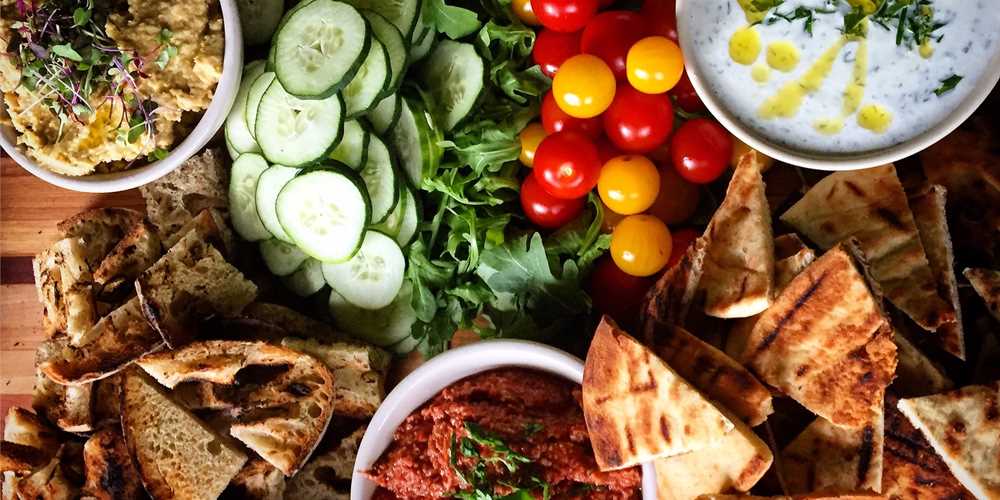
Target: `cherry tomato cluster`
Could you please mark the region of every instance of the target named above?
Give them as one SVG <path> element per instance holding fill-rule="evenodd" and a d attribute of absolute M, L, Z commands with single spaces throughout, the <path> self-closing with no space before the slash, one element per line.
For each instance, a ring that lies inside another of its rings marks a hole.
<path fill-rule="evenodd" d="M 598 0 L 515 0 L 512 9 L 525 23 L 540 26 L 532 56 L 542 71 L 553 79 L 552 88 L 542 99 L 540 124 L 530 124 L 521 134 L 521 162 L 534 170 L 526 177 L 520 194 L 526 217 L 542 228 L 557 228 L 576 218 L 585 207 L 585 198 L 595 187 L 605 207 L 604 229 L 612 233 L 610 258 L 598 263 L 592 277 L 593 287 L 643 291 L 623 294 L 601 309 L 623 311 L 623 304 L 637 303 L 652 277 L 678 258 L 697 233 L 690 229 L 671 232 L 667 226 L 682 223 L 691 216 L 699 203 L 699 184 L 715 181 L 728 166 L 734 149 L 730 135 L 712 119 L 694 118 L 675 124 L 675 105 L 687 116 L 705 111 L 684 70 L 684 59 L 678 46 L 674 0 L 646 0 L 639 11 L 598 9 L 605 6 Z"/>

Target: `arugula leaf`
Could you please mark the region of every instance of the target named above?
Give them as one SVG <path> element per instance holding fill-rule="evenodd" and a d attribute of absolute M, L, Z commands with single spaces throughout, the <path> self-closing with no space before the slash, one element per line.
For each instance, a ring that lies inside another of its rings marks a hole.
<path fill-rule="evenodd" d="M 959 75 L 954 74 L 942 80 L 941 79 L 941 84 L 938 88 L 933 91 L 937 96 L 941 96 L 951 91 L 962 81 L 964 77 Z"/>
<path fill-rule="evenodd" d="M 475 12 L 468 9 L 446 4 L 445 0 L 425 0 L 423 12 L 424 16 L 424 22 L 435 27 L 438 32 L 446 34 L 450 39 L 458 39 L 469 35 L 477 31 L 481 25 Z"/>

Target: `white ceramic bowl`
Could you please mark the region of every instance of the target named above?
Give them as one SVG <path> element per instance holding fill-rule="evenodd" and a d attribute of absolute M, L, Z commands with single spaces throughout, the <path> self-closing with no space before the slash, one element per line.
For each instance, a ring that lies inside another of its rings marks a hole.
<path fill-rule="evenodd" d="M 433 358 L 410 374 L 394 388 L 376 412 L 367 429 L 359 448 L 352 479 L 351 500 L 370 500 L 377 486 L 361 474 L 375 463 L 392 441 L 393 434 L 402 421 L 443 389 L 465 377 L 500 367 L 522 367 L 552 373 L 579 384 L 583 378 L 583 364 L 581 360 L 558 349 L 534 342 L 515 340 L 486 340 L 448 351 Z M 656 500 L 656 482 L 652 463 L 642 465 L 643 479 L 643 500 Z"/>
<path fill-rule="evenodd" d="M 1000 79 L 1000 48 L 994 51 L 991 61 L 983 61 L 988 69 L 974 85 L 960 104 L 943 120 L 918 136 L 891 147 L 855 155 L 824 155 L 800 151 L 772 142 L 745 125 L 720 102 L 708 88 L 695 58 L 685 59 L 687 73 L 697 93 L 714 117 L 729 131 L 749 146 L 766 155 L 786 163 L 812 169 L 833 171 L 862 169 L 892 163 L 915 154 L 934 144 L 956 129 L 982 104 Z M 695 50 L 692 45 L 691 34 L 682 21 L 678 23 L 678 33 L 682 52 L 691 53 Z M 686 5 L 710 0 L 676 0 L 677 19 L 683 19 Z"/>
<path fill-rule="evenodd" d="M 196 126 L 186 138 L 174 147 L 164 159 L 139 167 L 119 172 L 81 176 L 69 176 L 55 173 L 39 165 L 31 158 L 25 154 L 23 148 L 16 145 L 17 132 L 10 126 L 0 124 L 0 147 L 22 167 L 37 177 L 51 184 L 74 191 L 98 193 L 114 192 L 132 189 L 156 180 L 177 168 L 185 161 L 200 151 L 213 137 L 222 125 L 234 102 L 242 74 L 243 62 L 243 42 L 238 10 L 235 0 L 219 0 L 223 18 L 225 44 L 222 75 L 209 106 Z M 0 98 L 0 114 L 6 117 L 6 106 Z"/>

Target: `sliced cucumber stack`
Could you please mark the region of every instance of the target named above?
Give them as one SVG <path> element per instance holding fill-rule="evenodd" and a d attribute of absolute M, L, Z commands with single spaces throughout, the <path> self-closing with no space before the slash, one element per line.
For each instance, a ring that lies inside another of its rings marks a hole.
<path fill-rule="evenodd" d="M 367 117 L 375 133 L 379 135 L 384 135 L 396 124 L 402 110 L 401 99 L 395 92 L 382 99 L 368 112 Z"/>
<path fill-rule="evenodd" d="M 367 149 L 367 159 L 360 172 L 371 200 L 372 212 L 371 220 L 375 223 L 383 221 L 391 212 L 397 203 L 399 196 L 399 182 L 392 156 L 384 143 L 377 137 L 371 135 Z"/>
<path fill-rule="evenodd" d="M 332 0 L 311 0 L 289 12 L 280 26 L 273 42 L 275 46 L 275 70 L 278 79 L 289 93 L 300 97 L 323 98 L 334 94 L 349 83 L 363 63 L 372 44 L 367 23 L 357 10 L 348 4 Z"/>
<path fill-rule="evenodd" d="M 412 286 L 409 281 L 404 281 L 395 299 L 386 307 L 376 310 L 363 309 L 351 303 L 335 291 L 330 292 L 329 304 L 331 313 L 338 328 L 350 334 L 380 346 L 391 346 L 411 336 L 411 329 L 417 318 L 411 303 L 412 299 Z"/>
<path fill-rule="evenodd" d="M 244 240 L 253 241 L 268 239 L 271 235 L 257 214 L 255 196 L 259 177 L 269 166 L 262 156 L 252 153 L 243 153 L 233 163 L 230 175 L 228 198 L 233 226 L 236 231 Z"/>
<path fill-rule="evenodd" d="M 278 220 L 275 210 L 277 197 L 283 187 L 299 173 L 299 169 L 277 165 L 273 165 L 263 172 L 258 179 L 255 195 L 257 213 L 265 227 L 274 238 L 289 243 L 293 242 L 284 230 Z"/>
<path fill-rule="evenodd" d="M 402 247 L 406 247 L 412 242 L 418 231 L 419 227 L 421 209 L 421 205 L 418 196 L 410 189 L 405 189 L 403 198 L 405 202 L 402 218 L 399 225 L 399 229 L 395 236 L 397 243 Z"/>
<path fill-rule="evenodd" d="M 421 102 L 415 99 L 404 99 L 401 103 L 401 113 L 397 123 L 388 133 L 392 144 L 398 157 L 401 167 L 406 174 L 411 184 L 416 187 L 420 187 L 424 173 L 432 174 L 436 172 L 442 153 L 439 143 L 442 134 L 435 128 L 432 118 L 425 110 Z"/>
<path fill-rule="evenodd" d="M 246 121 L 246 112 L 247 98 L 251 87 L 254 82 L 265 70 L 265 63 L 261 61 L 254 61 L 247 65 L 244 70 L 241 83 L 232 109 L 227 117 L 225 124 L 225 134 L 227 146 L 233 159 L 243 153 L 259 153 L 260 149 Z"/>
<path fill-rule="evenodd" d="M 382 94 L 383 96 L 395 91 L 401 82 L 406 69 L 408 49 L 406 39 L 401 31 L 379 12 L 370 10 L 362 10 L 362 14 L 368 22 L 377 39 L 384 45 L 388 53 L 390 68 L 392 74 L 389 85 Z"/>
<path fill-rule="evenodd" d="M 334 151 L 330 153 L 329 158 L 345 164 L 353 169 L 358 170 L 364 165 L 367 158 L 367 151 L 370 135 L 357 120 L 347 120 L 344 125 L 344 133 L 342 139 Z"/>
<path fill-rule="evenodd" d="M 314 170 L 301 174 L 287 183 L 278 195 L 276 203 L 276 214 L 281 225 L 298 247 L 307 255 L 323 262 L 342 262 L 351 258 L 362 244 L 365 228 L 369 224 L 371 215 L 371 204 L 362 179 L 345 165 L 335 165 L 319 170 Z"/>
<path fill-rule="evenodd" d="M 264 156 L 271 162 L 291 166 L 302 166 L 319 160 L 339 144 L 343 131 L 344 105 L 339 93 L 322 99 L 301 99 L 287 92 L 280 81 L 274 80 L 263 95 L 257 114 L 256 137 Z M 327 0 L 312 0 L 320 3 Z"/>
<path fill-rule="evenodd" d="M 484 63 L 471 44 L 445 40 L 440 42 L 430 55 L 423 68 L 424 89 L 429 91 L 435 107 L 435 115 L 445 131 L 450 130 L 471 111 L 484 86 Z"/>
<path fill-rule="evenodd" d="M 266 266 L 271 273 L 277 276 L 286 276 L 296 272 L 309 257 L 292 244 L 286 243 L 276 239 L 263 240 L 259 244 L 259 249 Z"/>
<path fill-rule="evenodd" d="M 409 61 L 411 64 L 422 59 L 427 56 L 436 41 L 436 30 L 431 27 L 427 27 L 423 34 L 415 43 L 411 45 L 409 55 Z"/>
<path fill-rule="evenodd" d="M 348 117 L 354 117 L 365 113 L 374 106 L 380 96 L 384 95 L 392 82 L 392 73 L 389 63 L 389 54 L 385 47 L 378 39 L 371 41 L 372 46 L 364 62 L 355 75 L 351 82 L 342 90 Z"/>
<path fill-rule="evenodd" d="M 405 271 L 406 261 L 400 248 L 392 238 L 377 231 L 370 230 L 366 233 L 360 249 L 350 260 L 342 263 L 327 263 L 322 266 L 324 279 L 330 286 L 350 303 L 365 309 L 380 309 L 389 305 L 396 297 L 402 285 Z"/>
<path fill-rule="evenodd" d="M 245 121 L 250 132 L 256 140 L 255 130 L 256 118 L 263 95 L 274 80 L 276 75 L 273 72 L 267 71 L 261 73 L 253 81 L 249 87 L 245 109 Z"/>
<path fill-rule="evenodd" d="M 308 297 L 320 291 L 326 284 L 323 277 L 322 268 L 322 263 L 314 259 L 307 259 L 296 272 L 284 278 L 283 281 L 292 292 L 301 297 Z"/>
<path fill-rule="evenodd" d="M 408 41 L 416 26 L 421 6 L 421 0 L 347 0 L 353 5 L 359 9 L 371 10 L 377 12 L 383 16 L 397 28 Z"/>

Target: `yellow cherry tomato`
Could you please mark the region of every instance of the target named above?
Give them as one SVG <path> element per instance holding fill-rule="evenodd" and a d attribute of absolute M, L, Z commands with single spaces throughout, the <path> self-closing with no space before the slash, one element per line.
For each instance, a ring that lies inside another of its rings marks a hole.
<path fill-rule="evenodd" d="M 735 168 L 739 162 L 739 160 L 743 155 L 752 150 L 750 146 L 746 144 L 734 135 L 732 135 L 733 143 L 733 154 L 731 160 L 731 166 Z M 774 161 L 773 159 L 757 151 L 758 160 L 760 161 L 762 172 L 766 171 L 773 165 Z"/>
<path fill-rule="evenodd" d="M 520 141 L 521 149 L 519 156 L 521 163 L 527 167 L 532 167 L 535 153 L 540 143 L 547 135 L 543 126 L 539 123 L 531 123 L 524 128 L 520 133 L 519 137 Z"/>
<path fill-rule="evenodd" d="M 620 269 L 627 274 L 639 277 L 651 276 L 662 270 L 669 260 L 672 249 L 672 241 L 669 229 L 662 221 L 652 215 L 631 215 L 619 222 L 612 235 L 610 252 L 613 260 Z"/>
<path fill-rule="evenodd" d="M 604 204 L 617 214 L 630 215 L 641 213 L 650 207 L 657 197 L 660 185 L 659 174 L 655 165 L 645 157 L 640 155 L 623 155 L 608 160 L 604 165 L 601 171 L 598 183 L 598 191 Z"/>
<path fill-rule="evenodd" d="M 552 85 L 552 92 L 560 109 L 571 116 L 577 118 L 590 118 L 600 115 L 609 107 L 615 95 L 616 81 L 613 73 L 604 61 L 598 57 L 587 54 L 579 54 L 564 61 L 556 73 Z"/>
<path fill-rule="evenodd" d="M 660 184 L 658 196 L 652 205 L 648 208 L 647 213 L 655 216 L 667 224 L 676 224 L 684 222 L 692 216 L 697 208 L 700 200 L 700 189 L 698 185 L 689 182 L 681 177 L 669 163 L 658 171 Z"/>
<path fill-rule="evenodd" d="M 677 44 L 665 37 L 659 36 L 652 36 L 641 39 L 632 46 L 628 52 L 626 62 L 627 78 L 632 87 L 641 92 L 649 94 L 660 94 L 671 90 L 681 79 L 684 69 L 684 63 L 681 51 Z"/>
<path fill-rule="evenodd" d="M 613 211 L 602 202 L 603 212 L 602 224 L 601 228 L 604 233 L 612 233 L 619 222 L 624 219 L 624 216 Z"/>
<path fill-rule="evenodd" d="M 530 0 L 512 0 L 512 9 L 515 14 L 524 24 L 532 26 L 540 26 L 541 24 L 534 13 Z"/>

